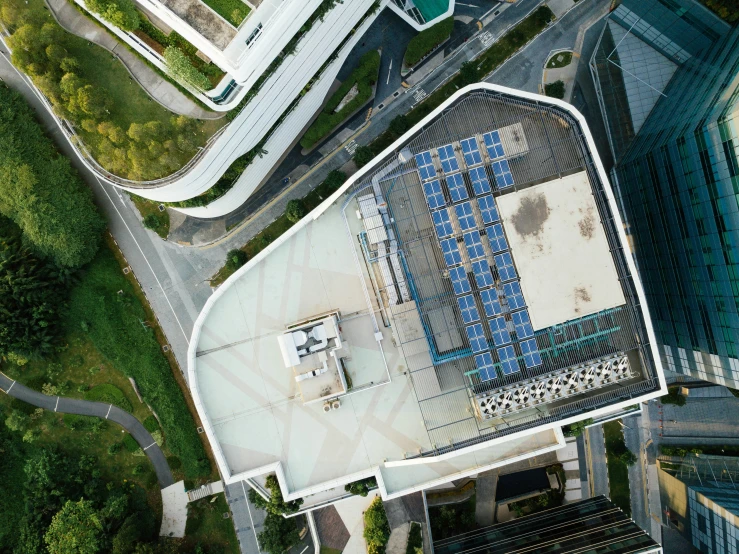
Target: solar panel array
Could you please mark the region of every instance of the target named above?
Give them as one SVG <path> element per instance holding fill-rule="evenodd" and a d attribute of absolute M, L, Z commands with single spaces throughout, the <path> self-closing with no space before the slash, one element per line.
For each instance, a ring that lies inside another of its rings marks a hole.
<path fill-rule="evenodd" d="M 467 171 L 461 169 L 452 143 L 436 149 L 443 176 L 438 175 L 431 149 L 415 155 L 423 190 L 456 299 L 480 379 L 484 381 L 495 379 L 499 367 L 505 376 L 520 371 L 519 359 L 530 369 L 542 363 L 524 298 L 492 192 L 512 186 L 514 182 L 498 130 L 482 135 L 482 144 L 490 159 L 486 166 L 477 137 L 463 138 L 459 143 Z M 462 247 L 471 266 L 475 291 L 466 270 Z M 456 218 L 457 230 L 452 219 L 452 213 Z M 489 255 L 484 245 L 485 241 L 489 247 Z M 518 354 L 515 345 L 521 350 Z"/>

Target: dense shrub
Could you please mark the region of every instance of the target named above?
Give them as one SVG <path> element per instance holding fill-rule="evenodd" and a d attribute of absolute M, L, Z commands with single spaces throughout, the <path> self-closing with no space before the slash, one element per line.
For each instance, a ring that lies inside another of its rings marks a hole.
<path fill-rule="evenodd" d="M 424 57 L 440 44 L 447 40 L 451 35 L 454 25 L 454 21 L 453 16 L 443 20 L 429 28 L 420 32 L 409 41 L 404 58 L 404 64 L 408 67 L 412 67 L 418 63 Z"/>
<path fill-rule="evenodd" d="M 244 265 L 248 260 L 248 255 L 244 251 L 237 249 L 233 249 L 228 252 L 227 257 L 226 266 L 233 271 L 235 271 Z"/>
<path fill-rule="evenodd" d="M 190 60 L 180 48 L 175 46 L 168 46 L 164 52 L 164 59 L 166 63 L 168 73 L 174 78 L 184 82 L 194 87 L 199 90 L 206 91 L 211 89 L 212 85 L 208 78 L 191 64 Z"/>
<path fill-rule="evenodd" d="M 146 430 L 152 433 L 160 430 L 159 424 L 155 416 L 151 415 L 144 420 L 143 424 Z"/>
<path fill-rule="evenodd" d="M 354 495 L 358 495 L 364 497 L 368 495 L 369 490 L 377 487 L 377 483 L 374 477 L 369 478 L 354 482 L 345 485 L 345 491 L 349 492 Z"/>
<path fill-rule="evenodd" d="M 374 157 L 373 151 L 369 147 L 365 146 L 360 146 L 356 148 L 353 158 L 358 168 L 364 167 L 367 163 L 371 162 Z"/>
<path fill-rule="evenodd" d="M 122 391 L 117 387 L 111 384 L 102 384 L 94 387 L 85 393 L 84 398 L 90 401 L 95 401 L 114 405 L 123 410 L 131 413 L 133 410 L 131 403 Z"/>
<path fill-rule="evenodd" d="M 286 207 L 285 214 L 288 220 L 293 223 L 296 223 L 306 215 L 306 211 L 305 207 L 300 199 L 294 199 L 289 201 Z"/>
<path fill-rule="evenodd" d="M 384 554 L 390 535 L 390 527 L 384 507 L 381 498 L 377 497 L 370 505 L 364 513 L 364 537 L 367 544 L 367 551 L 371 554 Z"/>
<path fill-rule="evenodd" d="M 126 433 L 123 439 L 122 443 L 126 450 L 131 453 L 136 452 L 140 448 L 141 448 L 134 438 L 130 434 Z"/>
<path fill-rule="evenodd" d="M 547 96 L 559 99 L 563 99 L 565 94 L 565 85 L 563 81 L 559 80 L 552 83 L 545 84 L 545 92 L 546 96 Z"/>
<path fill-rule="evenodd" d="M 104 19 L 116 26 L 126 31 L 133 31 L 138 29 L 140 21 L 137 9 L 131 0 L 86 0 L 86 6 L 91 10 L 97 13 Z"/>
<path fill-rule="evenodd" d="M 91 193 L 71 167 L 67 159 L 59 155 L 38 124 L 32 111 L 20 95 L 0 83 L 0 213 L 14 221 L 20 228 L 24 236 L 40 254 L 48 257 L 60 266 L 75 268 L 89 261 L 97 251 L 105 224 L 92 201 Z"/>
<path fill-rule="evenodd" d="M 357 67 L 349 77 L 344 81 L 340 87 L 331 97 L 316 120 L 306 132 L 300 142 L 302 148 L 310 148 L 329 134 L 337 126 L 369 100 L 372 95 L 372 89 L 376 81 L 380 66 L 380 54 L 376 51 L 370 51 L 363 55 Z M 357 88 L 357 95 L 343 106 L 341 110 L 335 111 L 341 102 L 356 84 Z"/>
<path fill-rule="evenodd" d="M 164 356 L 151 328 L 143 326 L 141 322 L 147 320 L 147 315 L 134 293 L 132 285 L 123 276 L 116 260 L 108 249 L 103 249 L 83 272 L 79 284 L 72 290 L 67 318 L 70 328 L 78 326 L 80 321 L 86 321 L 88 325 L 87 333 L 99 351 L 127 376 L 134 378 L 143 398 L 159 416 L 170 450 L 182 460 L 185 474 L 189 478 L 210 474 L 210 465 L 181 391 L 175 380 L 168 362 Z"/>

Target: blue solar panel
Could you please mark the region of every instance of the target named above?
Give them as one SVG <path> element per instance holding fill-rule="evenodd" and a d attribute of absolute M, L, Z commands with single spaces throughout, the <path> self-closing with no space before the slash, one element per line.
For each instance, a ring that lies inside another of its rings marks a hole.
<path fill-rule="evenodd" d="M 498 188 L 504 188 L 513 185 L 514 183 L 509 164 L 507 160 L 504 159 L 499 161 L 494 162 L 492 166 Z"/>
<path fill-rule="evenodd" d="M 471 294 L 466 296 L 462 296 L 457 298 L 458 305 L 462 314 L 463 320 L 466 325 L 480 320 L 478 311 L 476 307 L 474 298 Z"/>
<path fill-rule="evenodd" d="M 471 166 L 482 163 L 482 158 L 475 138 L 471 137 L 460 141 L 465 160 L 466 166 Z"/>
<path fill-rule="evenodd" d="M 534 335 L 533 329 L 527 309 L 522 311 L 513 313 L 511 317 L 514 324 L 518 340 L 527 339 Z"/>
<path fill-rule="evenodd" d="M 514 347 L 509 345 L 502 348 L 498 348 L 497 352 L 501 362 L 501 367 L 505 376 L 516 372 L 520 370 L 516 357 Z"/>
<path fill-rule="evenodd" d="M 498 347 L 511 342 L 511 338 L 507 328 L 506 320 L 502 317 L 498 317 L 489 320 L 489 325 L 492 333 L 494 344 Z"/>
<path fill-rule="evenodd" d="M 475 356 L 475 365 L 479 372 L 480 380 L 485 381 L 494 379 L 498 376 L 495 371 L 492 355 L 488 352 L 483 353 Z"/>
<path fill-rule="evenodd" d="M 459 253 L 456 239 L 452 238 L 448 238 L 440 241 L 441 246 L 446 265 L 450 267 L 460 264 L 462 260 L 460 251 Z"/>
<path fill-rule="evenodd" d="M 455 156 L 453 148 L 451 144 L 438 148 L 438 153 L 442 168 L 445 173 L 450 173 L 455 171 L 459 171 L 459 166 Z"/>
<path fill-rule="evenodd" d="M 484 167 L 478 167 L 470 170 L 469 173 L 475 195 L 479 196 L 480 195 L 491 192 L 490 184 L 486 173 Z"/>
<path fill-rule="evenodd" d="M 527 368 L 530 368 L 538 366 L 542 364 L 542 359 L 536 343 L 535 339 L 529 339 L 520 343 L 523 354 L 524 362 Z"/>
<path fill-rule="evenodd" d="M 442 208 L 442 209 L 432 212 L 432 217 L 436 230 L 437 235 L 439 239 L 447 237 L 453 234 L 453 229 L 447 208 Z"/>
<path fill-rule="evenodd" d="M 478 288 L 485 288 L 493 285 L 494 281 L 490 268 L 489 263 L 483 259 L 472 263 L 472 267 Z"/>
<path fill-rule="evenodd" d="M 494 256 L 495 264 L 502 281 L 508 281 L 517 278 L 517 274 L 513 265 L 511 256 L 509 252 L 505 252 Z"/>
<path fill-rule="evenodd" d="M 484 256 L 484 250 L 482 245 L 480 233 L 477 231 L 471 231 L 463 235 L 464 240 L 470 260 L 473 260 Z"/>
<path fill-rule="evenodd" d="M 516 310 L 525 306 L 525 301 L 519 284 L 516 280 L 515 282 L 507 283 L 503 285 L 504 294 L 511 310 Z"/>
<path fill-rule="evenodd" d="M 469 197 L 465 185 L 463 177 L 460 173 L 455 173 L 447 176 L 446 181 L 452 202 L 458 202 L 466 199 Z"/>
<path fill-rule="evenodd" d="M 455 294 L 459 295 L 468 293 L 472 290 L 464 268 L 459 266 L 450 269 L 449 272 Z"/>
<path fill-rule="evenodd" d="M 500 314 L 503 312 L 502 307 L 498 299 L 497 290 L 495 289 L 480 290 L 480 295 L 482 300 L 485 312 L 487 317 L 492 317 Z"/>
<path fill-rule="evenodd" d="M 479 197 L 477 199 L 484 225 L 488 225 L 500 220 L 494 200 L 492 196 L 488 195 Z"/>
<path fill-rule="evenodd" d="M 476 324 L 466 327 L 466 332 L 473 352 L 476 353 L 488 350 L 488 346 L 486 338 L 485 338 L 482 324 Z"/>
<path fill-rule="evenodd" d="M 504 150 L 500 138 L 498 131 L 493 131 L 489 133 L 486 133 L 483 137 L 486 147 L 488 153 L 491 159 L 496 159 L 504 156 Z"/>
<path fill-rule="evenodd" d="M 419 154 L 415 155 L 415 158 L 420 176 L 422 180 L 430 179 L 431 178 L 436 177 L 437 173 L 433 165 L 431 153 L 426 151 Z"/>
<path fill-rule="evenodd" d="M 506 241 L 502 224 L 498 223 L 493 225 L 487 229 L 487 234 L 490 244 L 493 253 L 499 252 L 509 249 Z"/>
<path fill-rule="evenodd" d="M 474 229 L 477 227 L 470 202 L 464 202 L 453 207 L 457 216 L 461 230 L 466 231 L 470 229 Z"/>
<path fill-rule="evenodd" d="M 423 184 L 423 190 L 430 209 L 434 210 L 445 206 L 445 201 L 440 184 L 438 180 L 432 180 L 434 181 L 429 181 Z"/>

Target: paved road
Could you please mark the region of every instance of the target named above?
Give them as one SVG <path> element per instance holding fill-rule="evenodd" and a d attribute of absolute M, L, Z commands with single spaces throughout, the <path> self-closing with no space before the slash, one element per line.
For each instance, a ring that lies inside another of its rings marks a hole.
<path fill-rule="evenodd" d="M 637 525 L 649 533 L 651 529 L 651 520 L 649 514 L 646 469 L 647 458 L 643 446 L 645 442 L 642 436 L 642 416 L 631 416 L 622 420 L 624 436 L 626 447 L 634 453 L 639 460 L 628 468 L 631 502 L 632 518 Z"/>
<path fill-rule="evenodd" d="M 165 456 L 151 435 L 135 417 L 114 405 L 56 396 L 48 396 L 28 388 L 0 373 L 0 390 L 12 397 L 48 411 L 98 417 L 114 422 L 120 425 L 130 433 L 142 448 L 154 467 L 160 487 L 163 489 L 173 484 L 174 480 Z"/>
<path fill-rule="evenodd" d="M 584 433 L 587 463 L 590 470 L 590 477 L 591 497 L 601 495 L 610 496 L 606 459 L 605 440 L 602 425 L 587 428 Z"/>

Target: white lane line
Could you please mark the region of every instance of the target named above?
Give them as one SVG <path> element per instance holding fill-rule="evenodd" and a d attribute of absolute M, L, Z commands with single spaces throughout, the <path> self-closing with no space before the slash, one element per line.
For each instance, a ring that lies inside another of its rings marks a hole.
<path fill-rule="evenodd" d="M 57 399 L 55 407 L 54 412 L 57 412 L 57 410 L 59 402 L 60 397 L 58 396 L 57 395 Z"/>
<path fill-rule="evenodd" d="M 107 420 L 109 415 L 112 408 L 112 403 L 109 407 L 109 409 L 106 415 L 105 419 Z"/>
<path fill-rule="evenodd" d="M 389 84 L 389 80 L 390 80 L 393 63 L 393 60 L 391 59 L 388 71 L 388 75 L 387 79 L 386 84 Z"/>
<path fill-rule="evenodd" d="M 13 381 L 11 385 L 6 392 L 6 394 L 9 394 L 10 391 L 13 387 L 16 382 L 17 381 Z"/>
<path fill-rule="evenodd" d="M 97 177 L 93 173 L 93 176 L 98 184 L 106 195 L 128 231 L 137 247 L 141 253 L 143 258 L 153 275 L 178 324 L 187 343 L 189 346 L 189 338 L 184 329 L 162 285 L 139 244 L 127 223 L 108 192 L 106 186 L 101 183 Z"/>
<path fill-rule="evenodd" d="M 309 546 L 307 546 L 299 553 L 302 554 L 307 550 L 308 550 Z"/>
<path fill-rule="evenodd" d="M 145 451 L 155 445 L 156 445 L 156 442 L 154 442 L 148 446 L 147 447 L 143 449 Z"/>
<path fill-rule="evenodd" d="M 467 4 L 459 2 L 455 2 L 455 5 L 459 5 L 463 6 L 476 8 L 480 6 L 477 5 Z"/>
<path fill-rule="evenodd" d="M 243 492 L 244 492 L 245 500 L 249 516 L 251 523 L 252 530 L 254 534 L 256 543 L 257 543 L 258 552 L 261 554 L 261 551 L 258 538 L 254 524 L 249 504 L 248 496 L 244 486 L 244 482 L 242 479 L 241 483 Z"/>

